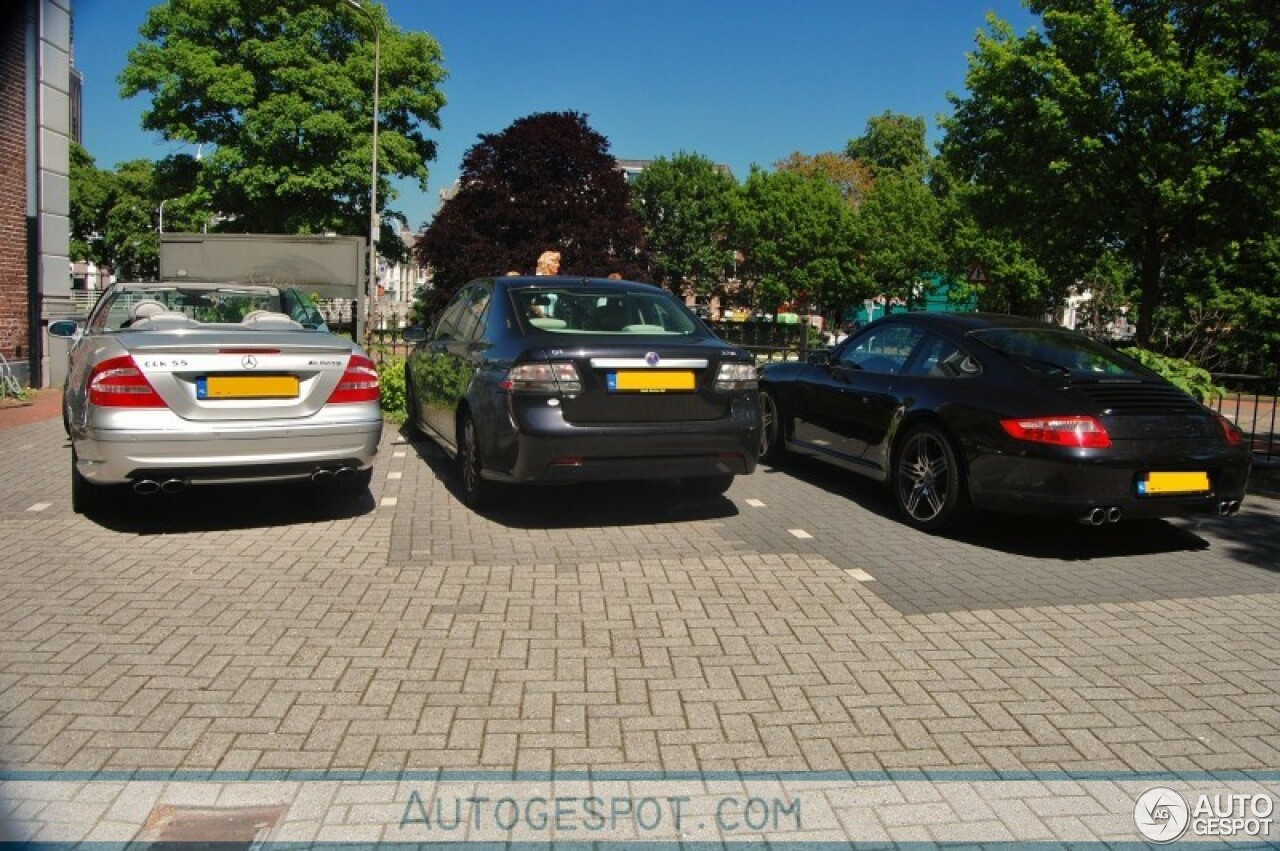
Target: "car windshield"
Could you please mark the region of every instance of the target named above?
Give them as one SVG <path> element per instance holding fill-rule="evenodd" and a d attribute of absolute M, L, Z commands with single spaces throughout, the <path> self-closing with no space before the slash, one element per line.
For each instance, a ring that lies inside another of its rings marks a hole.
<path fill-rule="evenodd" d="M 1135 379 L 1148 377 L 1146 371 L 1134 361 L 1106 346 L 1077 333 L 1066 330 L 1031 328 L 1006 328 L 975 331 L 969 336 L 1036 372 L 1065 375 L 1074 378 L 1108 378 Z"/>
<path fill-rule="evenodd" d="M 123 289 L 106 307 L 104 330 L 128 329 L 140 311 L 145 312 L 144 303 L 151 303 L 153 309 L 182 314 L 201 323 L 238 323 L 248 314 L 254 311 L 284 313 L 307 328 L 326 329 L 324 321 L 311 299 L 299 290 L 256 287 L 238 287 L 234 285 L 212 288 L 197 288 L 158 285 L 160 286 Z"/>
<path fill-rule="evenodd" d="M 673 297 L 661 292 L 630 292 L 592 290 L 539 288 L 512 291 L 515 310 L 530 327 L 553 333 L 574 334 L 628 334 L 695 335 L 706 333 L 701 326 Z"/>

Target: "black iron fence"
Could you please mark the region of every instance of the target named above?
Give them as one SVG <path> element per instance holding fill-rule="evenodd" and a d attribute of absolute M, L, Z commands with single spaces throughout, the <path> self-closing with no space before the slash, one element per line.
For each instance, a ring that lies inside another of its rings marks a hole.
<path fill-rule="evenodd" d="M 1277 399 L 1280 395 L 1280 377 L 1226 373 L 1214 373 L 1213 377 L 1215 384 L 1226 389 L 1226 394 L 1213 400 L 1212 407 L 1235 424 L 1243 432 L 1253 451 L 1255 460 L 1267 464 L 1280 463 L 1280 437 L 1277 433 Z"/>

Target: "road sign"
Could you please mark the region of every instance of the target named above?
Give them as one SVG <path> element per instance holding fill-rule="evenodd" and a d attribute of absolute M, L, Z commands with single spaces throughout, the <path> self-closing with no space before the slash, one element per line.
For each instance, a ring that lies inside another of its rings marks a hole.
<path fill-rule="evenodd" d="M 989 279 L 987 271 L 983 265 L 979 262 L 975 261 L 969 268 L 966 278 L 969 283 L 980 284 L 988 283 Z"/>

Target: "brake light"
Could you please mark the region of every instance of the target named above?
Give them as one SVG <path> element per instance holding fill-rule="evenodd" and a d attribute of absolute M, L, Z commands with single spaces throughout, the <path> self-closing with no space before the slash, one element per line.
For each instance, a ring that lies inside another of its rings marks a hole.
<path fill-rule="evenodd" d="M 1096 418 L 1089 416 L 1057 416 L 1050 417 L 1010 419 L 1002 420 L 1001 424 L 1007 434 L 1017 439 L 1035 443 L 1078 448 L 1105 448 L 1112 445 L 1106 430 Z"/>
<path fill-rule="evenodd" d="M 715 391 L 720 392 L 725 392 L 749 390 L 755 390 L 758 386 L 757 370 L 753 363 L 725 362 L 720 365 L 715 384 Z"/>
<path fill-rule="evenodd" d="M 575 365 L 571 362 L 517 364 L 509 369 L 506 379 L 499 385 L 503 391 L 529 391 L 574 394 L 582 392 L 582 383 Z"/>
<path fill-rule="evenodd" d="M 129 354 L 102 361 L 94 367 L 89 380 L 89 400 L 91 404 L 101 407 L 161 408 L 167 406 Z"/>
<path fill-rule="evenodd" d="M 1217 420 L 1224 433 L 1225 438 L 1229 446 L 1240 446 L 1243 442 L 1243 434 L 1240 429 L 1224 416 L 1220 414 L 1215 414 Z"/>
<path fill-rule="evenodd" d="M 343 403 L 376 402 L 380 399 L 379 383 L 376 366 L 367 356 L 352 354 L 343 375 L 328 399 L 327 403 Z"/>

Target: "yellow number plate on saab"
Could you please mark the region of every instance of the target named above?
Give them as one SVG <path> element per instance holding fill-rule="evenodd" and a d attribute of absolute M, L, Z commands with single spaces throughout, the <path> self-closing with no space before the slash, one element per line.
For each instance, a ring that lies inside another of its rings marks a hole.
<path fill-rule="evenodd" d="M 252 399 L 297 398 L 299 391 L 299 378 L 291 375 L 279 376 L 264 375 L 260 376 L 211 376 L 197 380 L 197 396 L 201 399 Z"/>
<path fill-rule="evenodd" d="M 1153 472 L 1147 474 L 1138 484 L 1139 493 L 1147 495 L 1159 494 L 1198 493 L 1208 492 L 1210 488 L 1207 472 Z"/>
<path fill-rule="evenodd" d="M 691 391 L 695 390 L 695 375 L 690 371 L 650 370 L 638 370 L 636 371 L 622 371 L 608 374 L 608 388 L 610 392 L 650 392 Z"/>

